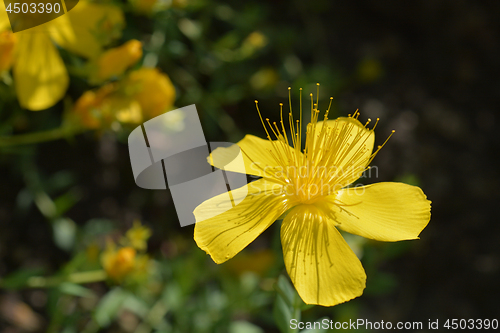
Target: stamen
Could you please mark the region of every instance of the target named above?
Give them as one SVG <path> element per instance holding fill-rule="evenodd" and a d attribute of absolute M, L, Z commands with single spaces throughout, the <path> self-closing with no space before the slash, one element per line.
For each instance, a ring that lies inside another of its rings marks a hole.
<path fill-rule="evenodd" d="M 274 129 L 270 122 L 269 118 L 266 118 L 266 120 L 269 126 L 276 138 L 277 139 L 279 139 L 279 134 L 278 136 L 279 130 L 277 133 Z"/>
<path fill-rule="evenodd" d="M 256 108 L 258 112 L 261 122 L 266 132 L 268 138 L 270 138 L 269 132 L 268 131 L 263 120 L 260 110 L 258 106 L 258 102 L 259 101 L 255 100 Z"/>
<path fill-rule="evenodd" d="M 302 122 L 302 88 L 299 88 L 299 99 L 300 111 L 299 109 L 300 115 L 300 119 Z"/>
<path fill-rule="evenodd" d="M 286 141 L 287 146 L 291 146 L 289 144 L 288 137 L 286 133 L 286 130 L 284 125 L 283 116 L 283 103 L 280 103 L 280 114 L 281 122 L 280 120 L 282 127 L 283 135 Z"/>
<path fill-rule="evenodd" d="M 317 94 L 316 105 L 319 106 L 319 88 L 320 84 L 318 82 L 317 85 Z"/>
<path fill-rule="evenodd" d="M 377 154 L 385 145 L 389 140 L 395 132 L 395 130 L 392 130 L 391 133 L 384 142 L 383 144 L 378 146 L 377 149 L 370 157 L 368 164 L 371 163 L 374 158 Z"/>
<path fill-rule="evenodd" d="M 313 96 L 313 95 L 314 94 L 310 93 L 311 103 L 311 115 L 312 117 L 312 113 L 314 109 Z"/>
<path fill-rule="evenodd" d="M 333 97 L 330 97 L 330 102 L 328 108 L 325 113 L 324 120 L 325 118 L 325 122 L 328 118 L 328 115 L 333 101 Z"/>

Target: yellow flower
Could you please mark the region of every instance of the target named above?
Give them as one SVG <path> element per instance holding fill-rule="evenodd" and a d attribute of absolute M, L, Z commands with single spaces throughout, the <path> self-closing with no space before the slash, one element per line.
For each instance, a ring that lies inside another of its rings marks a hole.
<path fill-rule="evenodd" d="M 142 56 L 142 43 L 134 39 L 133 39 L 118 47 L 107 50 L 97 58 L 91 80 L 95 82 L 100 82 L 112 78 L 112 77 L 122 75 L 128 68 L 136 63 Z"/>
<path fill-rule="evenodd" d="M 134 271 L 136 264 L 136 249 L 129 247 L 124 247 L 116 250 L 113 245 L 108 245 L 107 250 L 102 254 L 101 259 L 102 265 L 110 279 L 114 280 L 118 282 L 122 282 L 125 277 Z"/>
<path fill-rule="evenodd" d="M 109 278 L 119 283 L 128 283 L 133 282 L 138 283 L 147 278 L 150 271 L 153 267 L 153 262 L 146 253 L 147 247 L 147 241 L 151 234 L 151 230 L 143 225 L 137 220 L 120 241 L 121 245 L 117 246 L 112 240 L 108 239 L 106 250 L 100 255 L 101 263 Z"/>
<path fill-rule="evenodd" d="M 260 32 L 258 31 L 254 31 L 245 39 L 243 43 L 242 48 L 247 49 L 258 49 L 262 48 L 267 45 L 268 41 L 267 37 Z"/>
<path fill-rule="evenodd" d="M 132 71 L 123 84 L 124 89 L 126 94 L 130 96 L 140 104 L 143 116 L 147 119 L 153 118 L 171 109 L 175 100 L 176 95 L 174 86 L 167 75 L 154 68 L 141 68 L 135 71 Z"/>
<path fill-rule="evenodd" d="M 95 91 L 87 91 L 76 101 L 73 110 L 81 125 L 86 128 L 93 129 L 99 128 L 103 124 L 110 124 L 115 118 L 110 106 L 109 105 L 108 100 L 112 94 L 112 93 L 116 91 L 116 84 L 108 84 Z"/>
<path fill-rule="evenodd" d="M 134 221 L 133 227 L 127 231 L 125 236 L 126 238 L 125 242 L 137 250 L 141 251 L 145 251 L 147 248 L 147 241 L 151 235 L 151 230 L 146 227 L 141 225 L 140 221 Z"/>
<path fill-rule="evenodd" d="M 175 89 L 167 75 L 160 72 L 156 69 L 146 68 L 142 68 L 131 72 L 122 80 L 116 83 L 111 83 L 104 86 L 95 91 L 86 91 L 76 102 L 73 109 L 74 113 L 83 127 L 94 129 L 111 125 L 114 121 L 118 121 L 122 123 L 138 124 L 155 117 L 171 109 L 175 99 Z"/>
<path fill-rule="evenodd" d="M 0 32 L 0 73 L 6 70 L 9 70 L 12 64 L 13 60 L 13 52 L 16 41 L 16 36 L 12 32 L 8 31 Z"/>
<path fill-rule="evenodd" d="M 101 48 L 111 37 L 115 37 L 123 25 L 123 17 L 121 11 L 115 6 L 91 3 L 87 1 L 79 1 L 79 3 L 66 14 L 58 17 L 46 23 L 24 30 L 15 33 L 17 41 L 14 51 L 16 56 L 13 62 L 13 72 L 16 91 L 21 106 L 30 110 L 41 110 L 51 107 L 63 97 L 68 86 L 69 80 L 67 71 L 57 49 L 56 44 L 69 51 L 87 58 L 95 57 L 101 52 Z M 38 15 L 18 15 L 12 25 L 18 27 L 28 27 L 39 21 L 43 14 Z M 11 30 L 4 2 L 0 2 L 0 32 Z"/>
<path fill-rule="evenodd" d="M 360 262 L 337 229 L 381 241 L 394 241 L 416 239 L 430 219 L 430 203 L 420 188 L 400 183 L 385 182 L 365 186 L 347 187 L 361 176 L 382 146 L 372 153 L 374 142 L 374 127 L 370 129 L 358 121 L 359 113 L 329 121 L 327 109 L 323 121 L 318 121 L 319 111 L 311 96 L 311 120 L 303 137 L 302 129 L 302 107 L 299 120 L 294 120 L 290 108 L 289 119 L 291 135 L 287 137 L 281 109 L 281 120 L 278 124 L 267 121 L 268 127 L 261 118 L 269 140 L 264 140 L 251 135 L 245 136 L 238 144 L 244 156 L 244 168 L 233 163 L 228 164 L 235 154 L 230 148 L 218 148 L 212 153 L 213 165 L 227 171 L 242 172 L 262 178 L 236 190 L 231 191 L 232 196 L 220 195 L 206 201 L 196 208 L 194 212 L 196 219 L 194 238 L 198 246 L 209 254 L 216 263 L 222 263 L 236 255 L 274 222 L 286 213 L 281 226 L 281 240 L 286 269 L 304 303 L 331 306 L 344 302 L 361 295 L 365 287 L 366 275 Z M 232 202 L 240 202 L 235 207 Z"/>

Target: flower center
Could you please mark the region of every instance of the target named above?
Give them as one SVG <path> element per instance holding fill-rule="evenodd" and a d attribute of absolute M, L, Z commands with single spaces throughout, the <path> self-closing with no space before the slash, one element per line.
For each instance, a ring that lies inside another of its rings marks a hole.
<path fill-rule="evenodd" d="M 323 121 L 318 121 L 320 113 L 318 108 L 319 90 L 319 84 L 317 84 L 317 94 L 315 102 L 311 93 L 310 112 L 311 120 L 306 129 L 304 136 L 302 132 L 302 89 L 300 89 L 300 110 L 299 119 L 294 120 L 291 104 L 291 92 L 289 87 L 289 97 L 290 111 L 288 115 L 288 124 L 290 135 L 288 135 L 283 118 L 283 104 L 280 102 L 280 115 L 281 119 L 279 125 L 275 122 L 271 123 L 266 117 L 266 124 L 261 115 L 257 100 L 256 107 L 267 135 L 268 140 L 272 143 L 272 147 L 269 151 L 275 162 L 276 167 L 264 169 L 265 176 L 281 182 L 286 195 L 301 203 L 313 203 L 323 197 L 334 194 L 360 177 L 378 152 L 386 143 L 394 131 L 376 151 L 372 153 L 374 141 L 374 131 L 379 119 L 370 130 L 367 126 L 371 122 L 370 118 L 364 125 L 358 121 L 359 114 L 358 110 L 352 115 L 334 120 L 327 120 L 333 99 L 331 96 L 329 107 L 325 112 Z"/>

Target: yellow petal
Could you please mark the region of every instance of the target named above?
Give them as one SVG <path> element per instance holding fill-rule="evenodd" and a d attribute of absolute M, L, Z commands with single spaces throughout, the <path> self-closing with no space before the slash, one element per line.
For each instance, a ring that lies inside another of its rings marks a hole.
<path fill-rule="evenodd" d="M 10 69 L 14 58 L 14 50 L 16 43 L 17 38 L 15 34 L 10 31 L 0 31 L 0 73 L 6 70 Z"/>
<path fill-rule="evenodd" d="M 141 112 L 141 108 L 138 102 L 134 100 L 121 97 L 117 97 L 113 96 L 113 97 L 108 98 L 107 103 L 110 108 L 118 121 L 124 123 L 139 124 L 143 121 L 143 117 Z"/>
<path fill-rule="evenodd" d="M 121 281 L 124 277 L 133 271 L 135 265 L 136 257 L 136 250 L 130 247 L 124 247 L 116 251 L 112 250 L 108 250 L 103 253 L 101 257 L 101 261 L 102 265 L 108 276 L 112 279 L 117 281 Z"/>
<path fill-rule="evenodd" d="M 236 255 L 266 229 L 281 215 L 289 208 L 289 204 L 284 195 L 273 195 L 269 192 L 272 185 L 268 180 L 260 179 L 243 187 L 230 192 L 235 202 L 243 200 L 234 207 L 226 194 L 220 195 L 206 201 L 196 208 L 194 212 L 196 220 L 194 238 L 198 246 L 210 255 L 215 262 L 219 264 L 224 262 Z M 280 185 L 275 184 L 278 188 Z"/>
<path fill-rule="evenodd" d="M 111 39 L 119 36 L 124 25 L 124 20 L 122 12 L 118 7 L 111 5 L 97 4 L 84 1 L 80 1 L 77 5 L 66 14 L 57 18 L 51 22 L 50 33 L 53 40 L 63 48 L 82 56 L 89 58 L 95 56 L 101 52 L 102 46 L 108 44 Z"/>
<path fill-rule="evenodd" d="M 272 177 L 276 173 L 286 173 L 273 156 L 280 156 L 274 153 L 277 148 L 281 151 L 289 150 L 293 157 L 295 152 L 292 148 L 277 141 L 272 142 L 266 139 L 262 139 L 252 135 L 247 135 L 236 144 L 241 148 L 244 164 L 244 166 L 235 163 L 227 164 L 234 159 L 235 155 L 234 149 L 221 147 L 216 149 L 212 152 L 212 159 L 207 159 L 213 166 L 229 171 L 264 177 Z"/>
<path fill-rule="evenodd" d="M 356 119 L 351 117 L 340 117 L 334 120 L 321 121 L 317 123 L 314 132 L 314 146 L 308 150 L 318 152 L 314 160 L 323 162 L 319 165 L 334 166 L 331 172 L 336 172 L 337 183 L 345 187 L 359 178 L 364 170 L 368 166 L 374 145 L 375 137 L 374 131 L 368 129 L 360 122 Z"/>
<path fill-rule="evenodd" d="M 290 212 L 283 221 L 281 228 L 281 239 L 285 264 L 288 273 L 294 285 L 304 302 L 308 304 L 316 304 L 324 306 L 331 306 L 345 302 L 361 295 L 365 287 L 366 275 L 359 260 L 349 247 L 343 238 L 334 226 L 334 222 L 327 217 L 320 209 L 313 205 L 299 205 Z"/>
<path fill-rule="evenodd" d="M 133 39 L 118 47 L 110 49 L 100 55 L 96 62 L 96 73 L 93 73 L 93 80 L 97 82 L 103 81 L 116 76 L 122 75 L 128 68 L 136 63 L 142 56 L 142 43 L 137 40 Z"/>
<path fill-rule="evenodd" d="M 145 251 L 147 248 L 147 241 L 151 235 L 151 231 L 147 226 L 142 226 L 139 220 L 135 220 L 132 228 L 127 231 L 125 236 L 127 241 L 131 246 L 137 250 L 141 251 Z"/>
<path fill-rule="evenodd" d="M 419 187 L 398 183 L 386 182 L 360 187 L 347 188 L 340 191 L 336 197 L 336 203 L 341 206 L 332 205 L 338 227 L 350 233 L 381 241 L 395 241 L 411 239 L 418 239 L 418 236 L 428 223 L 430 219 L 431 201 L 427 200 L 425 195 Z"/>
<path fill-rule="evenodd" d="M 145 120 L 153 118 L 171 109 L 175 100 L 176 93 L 173 84 L 167 75 L 154 68 L 143 68 L 145 67 L 132 71 L 123 82 L 124 89 L 130 97 L 134 98 L 140 105 Z"/>
<path fill-rule="evenodd" d="M 5 6 L 4 1 L 0 1 L 0 31 L 3 31 L 7 29 L 10 29 L 10 23 L 6 10 Z"/>
<path fill-rule="evenodd" d="M 76 117 L 82 126 L 91 129 L 99 128 L 101 126 L 107 126 L 115 119 L 114 111 L 109 102 L 110 99 L 116 91 L 116 85 L 111 83 L 101 87 L 96 91 L 86 91 L 81 96 L 74 104 L 73 111 Z"/>
<path fill-rule="evenodd" d="M 57 50 L 47 35 L 43 33 L 33 33 L 31 29 L 24 32 L 18 32 L 17 57 L 14 64 L 14 79 L 17 95 L 21 106 L 31 110 L 40 110 L 48 108 L 52 106 L 60 100 L 64 95 L 68 86 L 69 78 L 64 64 Z"/>

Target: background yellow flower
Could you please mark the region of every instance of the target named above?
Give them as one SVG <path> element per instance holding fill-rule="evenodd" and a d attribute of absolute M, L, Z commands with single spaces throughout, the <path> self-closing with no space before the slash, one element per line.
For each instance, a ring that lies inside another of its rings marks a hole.
<path fill-rule="evenodd" d="M 161 114 L 172 109 L 175 98 L 175 89 L 168 76 L 156 69 L 146 68 L 140 68 L 140 69 L 129 72 L 122 80 L 104 85 L 95 91 L 87 91 L 76 101 L 73 110 L 78 121 L 85 127 L 94 129 L 101 127 L 108 127 L 115 121 L 122 123 L 138 124 Z"/>
<path fill-rule="evenodd" d="M 135 269 L 136 250 L 130 247 L 125 247 L 118 249 L 114 249 L 113 246 L 108 246 L 108 248 L 101 256 L 101 261 L 104 269 L 110 278 L 118 282 L 120 282 Z"/>
<path fill-rule="evenodd" d="M 118 47 L 110 49 L 102 53 L 90 66 L 92 67 L 90 77 L 91 82 L 95 82 L 98 83 L 123 74 L 128 68 L 136 63 L 142 56 L 142 43 L 134 39 L 133 39 Z"/>
<path fill-rule="evenodd" d="M 13 52 L 17 38 L 11 31 L 2 31 L 0 34 L 0 73 L 6 70 L 10 69 L 13 61 L 14 52 Z"/>
<path fill-rule="evenodd" d="M 97 55 L 101 50 L 103 45 L 109 42 L 111 37 L 116 37 L 125 23 L 120 9 L 111 5 L 96 4 L 86 1 L 80 1 L 76 7 L 66 14 L 44 24 L 15 33 L 18 39 L 15 45 L 15 59 L 13 63 L 13 73 L 16 92 L 21 106 L 30 110 L 42 110 L 51 107 L 63 97 L 69 84 L 69 78 L 67 70 L 57 48 L 56 44 L 65 49 L 81 56 L 89 58 Z M 0 5 L 0 31 L 5 31 L 11 29 L 3 1 Z"/>

